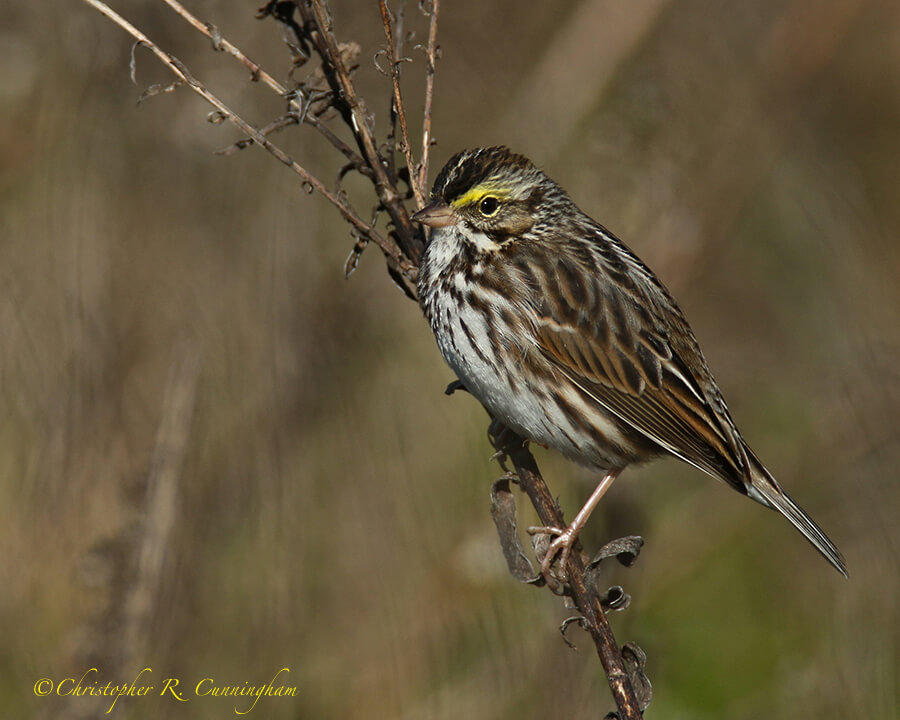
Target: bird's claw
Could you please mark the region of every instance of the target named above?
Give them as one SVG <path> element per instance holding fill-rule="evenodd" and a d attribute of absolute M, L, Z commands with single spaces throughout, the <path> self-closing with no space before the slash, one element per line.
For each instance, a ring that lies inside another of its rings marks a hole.
<path fill-rule="evenodd" d="M 577 529 L 572 526 L 562 528 L 551 526 L 532 526 L 527 529 L 528 535 L 543 535 L 556 536 L 550 544 L 541 560 L 540 571 L 542 576 L 549 581 L 551 577 L 551 570 L 554 564 L 554 560 L 559 556 L 559 576 L 564 580 L 567 573 L 566 567 L 569 555 L 577 539 Z"/>

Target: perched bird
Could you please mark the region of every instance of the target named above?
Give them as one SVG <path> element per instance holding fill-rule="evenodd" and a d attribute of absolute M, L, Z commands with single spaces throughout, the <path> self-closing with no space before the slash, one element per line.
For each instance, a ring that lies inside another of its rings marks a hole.
<path fill-rule="evenodd" d="M 568 528 L 541 528 L 556 535 L 541 566 L 545 575 L 558 554 L 564 569 L 567 554 L 603 493 L 627 466 L 668 454 L 696 467 L 758 502 L 783 514 L 837 570 L 846 576 L 844 558 L 832 542 L 780 486 L 741 437 L 682 310 L 655 274 L 614 235 L 579 209 L 563 189 L 526 158 L 502 146 L 463 151 L 450 159 L 434 182 L 430 203 L 411 218 L 431 228 L 417 279 L 420 301 L 442 354 L 465 388 L 498 420 L 523 437 L 561 452 L 567 457 L 605 473 L 591 497 Z"/>

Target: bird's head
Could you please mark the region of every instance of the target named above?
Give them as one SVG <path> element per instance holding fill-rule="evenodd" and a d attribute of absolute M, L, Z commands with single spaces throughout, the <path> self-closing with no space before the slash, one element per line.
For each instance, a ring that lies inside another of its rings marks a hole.
<path fill-rule="evenodd" d="M 563 191 L 528 159 L 503 147 L 491 147 L 460 152 L 450 159 L 440 172 L 433 186 L 430 204 L 412 216 L 413 220 L 435 229 L 454 228 L 483 249 L 490 249 L 484 244 L 495 247 L 521 236 L 533 227 L 541 218 L 551 199 L 566 196 Z"/>

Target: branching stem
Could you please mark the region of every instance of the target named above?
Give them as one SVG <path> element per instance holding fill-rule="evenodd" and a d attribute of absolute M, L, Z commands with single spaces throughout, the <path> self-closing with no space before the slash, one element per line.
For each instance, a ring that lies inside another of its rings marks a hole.
<path fill-rule="evenodd" d="M 357 239 L 348 264 L 349 273 L 368 242 L 375 242 L 385 255 L 390 272 L 412 297 L 415 293 L 414 283 L 424 243 L 422 232 L 411 224 L 394 166 L 393 129 L 389 136 L 390 163 L 383 158 L 376 140 L 372 118 L 351 80 L 352 60 L 345 61 L 346 44 L 341 46 L 334 35 L 332 19 L 323 0 L 299 0 L 294 3 L 303 21 L 301 32 L 321 61 L 321 71 L 328 88 L 304 84 L 293 94 L 221 35 L 213 25 L 201 22 L 175 0 L 163 1 L 181 17 L 213 42 L 214 49 L 226 52 L 249 69 L 253 78 L 289 100 L 291 114 L 261 130 L 233 111 L 190 73 L 182 62 L 156 45 L 152 40 L 100 0 L 82 0 L 129 33 L 139 45 L 147 47 L 176 77 L 215 108 L 217 113 L 299 176 L 304 186 L 316 190 L 337 209 L 341 216 L 350 224 Z M 595 644 L 622 720 L 637 720 L 642 716 L 627 669 L 596 590 L 585 583 L 585 559 L 579 551 L 569 554 L 567 573 L 571 595 Z M 396 30 L 385 0 L 379 2 L 391 66 L 392 102 L 399 123 L 410 185 L 418 207 L 425 202 L 432 133 L 432 113 L 439 0 L 432 0 L 429 23 L 423 129 L 420 163 L 414 165 L 405 108 L 401 94 L 398 49 L 403 39 L 393 37 Z M 337 190 L 333 191 L 268 139 L 267 135 L 294 122 L 308 124 L 343 155 L 346 162 L 337 176 Z M 512 444 L 508 451 L 523 489 L 534 506 L 543 525 L 565 527 L 564 519 L 527 447 L 522 441 Z M 340 183 L 343 177 L 350 170 L 358 171 L 372 182 L 379 201 L 368 223 L 349 204 Z M 332 106 L 338 110 L 359 148 L 358 153 L 327 126 L 323 114 Z M 374 229 L 380 212 L 387 212 L 393 226 L 385 237 Z"/>
<path fill-rule="evenodd" d="M 234 112 L 200 82 L 194 78 L 180 60 L 163 50 L 147 36 L 100 0 L 82 0 L 118 25 L 135 38 L 138 43 L 146 47 L 184 83 L 216 109 L 221 115 L 232 123 L 255 142 L 296 173 L 307 185 L 312 187 L 330 202 L 354 229 L 376 243 L 387 257 L 402 271 L 410 272 L 414 267 L 393 241 L 383 237 L 368 224 L 343 200 L 326 188 L 324 184 L 277 146 L 265 137 L 263 133 Z"/>

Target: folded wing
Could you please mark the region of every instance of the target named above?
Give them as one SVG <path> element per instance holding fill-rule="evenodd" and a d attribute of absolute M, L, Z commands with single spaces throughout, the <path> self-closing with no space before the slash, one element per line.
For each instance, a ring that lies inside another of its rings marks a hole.
<path fill-rule="evenodd" d="M 535 331 L 538 347 L 545 357 L 588 396 L 628 425 L 672 454 L 746 493 L 746 449 L 716 388 L 693 334 L 673 298 L 639 259 L 608 234 L 604 239 L 618 244 L 618 253 L 611 252 L 598 242 L 591 254 L 578 258 L 558 256 L 554 270 L 540 278 L 534 308 L 538 312 Z"/>

